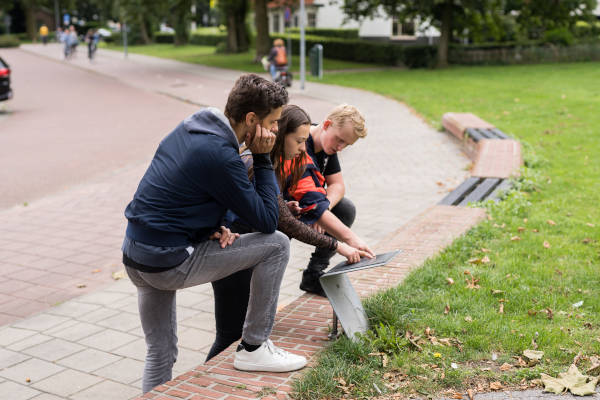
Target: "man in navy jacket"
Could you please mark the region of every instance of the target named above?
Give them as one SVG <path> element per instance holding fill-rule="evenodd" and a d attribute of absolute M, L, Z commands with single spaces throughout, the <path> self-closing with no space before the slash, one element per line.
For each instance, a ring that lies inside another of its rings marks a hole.
<path fill-rule="evenodd" d="M 241 342 L 235 355 L 234 367 L 240 370 L 282 372 L 300 369 L 306 365 L 306 359 L 278 348 L 268 339 L 273 325 L 281 281 L 289 258 L 289 239 L 276 230 L 278 221 L 277 186 L 269 157 L 282 107 L 288 100 L 285 89 L 253 74 L 246 74 L 238 79 L 229 95 L 224 114 L 215 108 L 204 109 L 187 118 L 162 140 L 125 213 L 128 223 L 122 250 L 127 272 L 138 291 L 139 312 L 147 344 L 147 351 L 143 382 L 144 393 L 172 378 L 172 367 L 178 354 L 177 345 L 175 304 L 176 290 L 218 280 L 241 270 L 253 268 L 250 298 Z M 220 223 L 228 209 L 242 218 L 258 232 L 239 236 L 232 233 Z M 255 186 L 248 179 L 246 169 L 238 153 L 239 145 L 244 141 L 253 152 Z"/>

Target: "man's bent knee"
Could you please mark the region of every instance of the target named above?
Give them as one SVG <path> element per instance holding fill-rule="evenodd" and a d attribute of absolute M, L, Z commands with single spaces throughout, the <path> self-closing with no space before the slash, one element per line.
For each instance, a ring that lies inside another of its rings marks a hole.
<path fill-rule="evenodd" d="M 356 208 L 352 201 L 345 197 L 339 201 L 339 203 L 332 209 L 332 213 L 346 226 L 351 227 L 355 219 L 356 215 Z"/>

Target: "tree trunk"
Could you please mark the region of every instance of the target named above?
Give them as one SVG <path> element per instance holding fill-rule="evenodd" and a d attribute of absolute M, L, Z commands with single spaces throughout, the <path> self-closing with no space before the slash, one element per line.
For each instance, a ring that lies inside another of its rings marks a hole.
<path fill-rule="evenodd" d="M 229 52 L 238 53 L 247 51 L 249 47 L 249 40 L 248 33 L 246 28 L 245 19 L 247 11 L 246 1 L 230 0 L 229 4 L 224 1 L 222 10 L 226 16 L 227 30 L 227 51 Z"/>
<path fill-rule="evenodd" d="M 255 61 L 259 61 L 263 56 L 268 54 L 270 50 L 270 41 L 268 25 L 267 2 L 266 0 L 255 0 L 254 4 L 255 8 L 255 21 L 256 35 L 255 46 L 256 48 Z"/>
<path fill-rule="evenodd" d="M 150 44 L 151 40 L 148 34 L 145 21 L 144 14 L 140 12 L 139 14 L 138 12 L 138 22 L 140 31 L 140 35 L 142 40 L 144 44 Z"/>
<path fill-rule="evenodd" d="M 174 22 L 173 26 L 175 30 L 175 45 L 183 45 L 188 43 L 189 39 L 189 26 L 191 14 L 191 0 L 181 0 L 177 2 L 174 13 Z"/>
<path fill-rule="evenodd" d="M 238 53 L 238 36 L 237 31 L 238 27 L 237 27 L 235 15 L 227 15 L 227 48 L 228 52 Z"/>
<path fill-rule="evenodd" d="M 35 10 L 36 2 L 33 0 L 23 0 L 22 4 L 24 9 L 25 14 L 26 28 L 26 32 L 29 39 L 35 40 L 37 32 L 36 28 L 35 19 Z"/>
<path fill-rule="evenodd" d="M 451 33 L 452 17 L 452 9 L 453 7 L 452 0 L 447 0 L 443 5 L 441 23 L 441 34 L 440 41 L 438 47 L 438 61 L 437 65 L 440 69 L 448 66 L 448 50 L 450 37 Z"/>

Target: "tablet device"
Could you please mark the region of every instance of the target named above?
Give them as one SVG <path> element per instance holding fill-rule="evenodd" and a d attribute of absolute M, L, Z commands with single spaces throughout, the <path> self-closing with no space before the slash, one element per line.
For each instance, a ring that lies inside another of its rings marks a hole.
<path fill-rule="evenodd" d="M 396 250 L 391 252 L 379 254 L 372 259 L 367 258 L 363 258 L 357 263 L 352 264 L 348 264 L 346 260 L 338 264 L 326 272 L 322 277 L 345 273 L 359 270 L 371 268 L 384 265 L 396 256 L 402 250 Z"/>

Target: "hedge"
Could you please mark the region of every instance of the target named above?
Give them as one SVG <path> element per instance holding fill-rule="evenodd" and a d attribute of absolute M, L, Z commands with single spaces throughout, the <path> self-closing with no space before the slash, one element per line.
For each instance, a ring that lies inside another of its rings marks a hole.
<path fill-rule="evenodd" d="M 5 35 L 0 35 L 0 48 L 19 47 L 20 43 L 19 39 L 16 35 L 12 35 L 4 34 Z"/>
<path fill-rule="evenodd" d="M 308 35 L 327 37 L 331 37 L 343 39 L 359 39 L 359 29 L 345 29 L 323 28 L 306 28 L 304 32 Z M 294 34 L 300 34 L 300 28 L 288 28 L 285 33 Z"/>
<path fill-rule="evenodd" d="M 189 43 L 192 44 L 197 45 L 216 46 L 220 43 L 226 41 L 226 34 L 220 33 L 207 34 L 193 33 L 190 37 Z M 154 39 L 156 43 L 166 43 L 170 44 L 174 43 L 174 34 L 168 33 L 157 32 Z"/>

